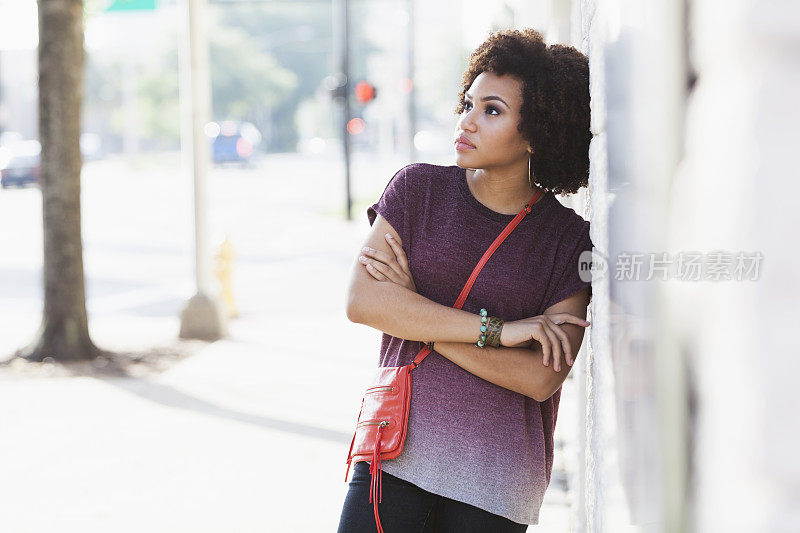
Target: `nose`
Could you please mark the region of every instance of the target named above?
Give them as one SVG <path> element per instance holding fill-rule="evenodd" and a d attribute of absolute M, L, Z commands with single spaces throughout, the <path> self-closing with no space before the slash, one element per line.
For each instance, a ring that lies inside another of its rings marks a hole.
<path fill-rule="evenodd" d="M 463 131 L 475 131 L 475 124 L 473 118 L 473 109 L 470 109 L 469 111 L 462 113 L 459 119 L 458 123 L 458 127 Z"/>

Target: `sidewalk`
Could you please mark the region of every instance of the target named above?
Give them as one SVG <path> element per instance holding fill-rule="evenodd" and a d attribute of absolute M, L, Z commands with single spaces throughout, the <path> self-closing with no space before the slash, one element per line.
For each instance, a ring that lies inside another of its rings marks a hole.
<path fill-rule="evenodd" d="M 156 378 L 50 378 L 4 381 L 0 387 L 0 414 L 5 434 L 1 441 L 0 530 L 5 531 L 118 531 L 209 532 L 236 531 L 334 532 L 346 489 L 344 462 L 363 383 L 368 377 L 369 357 L 359 364 L 283 349 L 281 357 L 245 341 L 216 342 Z M 563 532 L 568 515 L 561 493 L 552 489 L 541 512 L 542 526 L 530 526 L 529 531 Z M 316 391 L 331 391 L 331 383 L 341 384 L 342 396 L 326 395 L 320 406 Z"/>

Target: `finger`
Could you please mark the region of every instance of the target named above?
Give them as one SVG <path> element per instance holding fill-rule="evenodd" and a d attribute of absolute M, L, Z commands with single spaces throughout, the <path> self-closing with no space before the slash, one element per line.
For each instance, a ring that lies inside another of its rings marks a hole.
<path fill-rule="evenodd" d="M 372 263 L 365 263 L 364 265 L 368 273 L 372 276 L 379 281 L 391 281 L 379 271 L 373 267 Z"/>
<path fill-rule="evenodd" d="M 364 267 L 371 276 L 379 281 L 391 281 L 387 277 L 382 274 L 379 270 L 374 267 L 374 262 L 370 259 L 361 255 L 358 260 Z"/>
<path fill-rule="evenodd" d="M 561 368 L 562 350 L 560 339 L 558 337 L 555 333 L 554 328 L 558 326 L 551 327 L 549 320 L 545 318 L 542 323 L 545 334 L 546 334 L 551 346 L 551 355 L 553 362 L 553 367 L 556 372 L 559 372 Z"/>
<path fill-rule="evenodd" d="M 394 252 L 396 256 L 397 261 L 403 270 L 410 275 L 409 266 L 406 255 L 400 244 L 388 233 L 385 236 L 387 241 Z"/>
<path fill-rule="evenodd" d="M 542 347 L 543 355 L 543 362 L 544 366 L 549 366 L 551 355 L 551 347 L 549 338 L 544 329 L 542 321 L 537 321 L 534 327 L 534 333 L 532 337 L 539 342 Z"/>
<path fill-rule="evenodd" d="M 405 275 L 405 274 L 393 254 L 390 254 L 383 251 L 367 247 L 362 248 L 362 254 L 370 258 L 372 258 L 386 265 L 394 270 L 399 275 Z"/>
<path fill-rule="evenodd" d="M 571 366 L 572 366 L 574 362 L 574 358 L 572 354 L 569 338 L 562 328 L 556 324 L 551 321 L 550 322 L 551 329 L 558 338 L 560 342 L 566 363 Z M 551 318 L 546 317 L 547 321 Z"/>
<path fill-rule="evenodd" d="M 556 324 L 560 325 L 566 322 L 585 327 L 590 325 L 591 322 L 577 316 L 564 312 L 555 313 L 547 314 L 542 316 L 546 316 Z"/>
<path fill-rule="evenodd" d="M 397 278 L 397 274 L 392 268 L 381 262 L 370 258 L 365 258 L 364 263 L 368 270 L 373 269 L 381 274 L 387 279 L 395 283 L 401 283 Z"/>

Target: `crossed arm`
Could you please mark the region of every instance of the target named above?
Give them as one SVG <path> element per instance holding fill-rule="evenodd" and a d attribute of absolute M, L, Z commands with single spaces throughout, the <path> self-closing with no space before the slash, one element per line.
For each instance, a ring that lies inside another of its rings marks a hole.
<path fill-rule="evenodd" d="M 391 282 L 379 272 L 381 262 L 370 258 L 385 254 L 400 258 L 402 242 L 398 234 L 387 221 L 378 214 L 364 245 L 376 251 L 363 262 L 357 258 L 352 268 L 347 297 L 347 315 L 349 320 L 370 326 L 396 337 L 419 341 L 434 341 L 436 351 L 469 372 L 490 382 L 543 402 L 559 389 L 571 369 L 569 364 L 561 365 L 556 357 L 552 367 L 546 365 L 542 345 L 534 340 L 511 347 L 475 347 L 481 320 L 478 315 L 434 302 L 417 293 L 410 274 L 403 284 Z M 551 316 L 557 313 L 568 313 L 585 320 L 590 290 L 586 288 L 547 309 L 545 315 Z M 561 328 L 568 338 L 573 356 L 578 352 L 584 335 L 584 326 L 565 322 L 551 327 Z M 373 266 L 371 270 L 366 268 L 367 263 Z M 387 232 L 394 241 L 386 238 Z M 360 251 L 358 256 L 367 255 Z"/>

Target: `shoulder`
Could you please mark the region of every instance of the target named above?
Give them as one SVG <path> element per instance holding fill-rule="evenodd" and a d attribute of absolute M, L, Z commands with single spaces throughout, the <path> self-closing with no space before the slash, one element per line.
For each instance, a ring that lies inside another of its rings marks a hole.
<path fill-rule="evenodd" d="M 432 190 L 439 188 L 446 190 L 451 190 L 449 180 L 454 174 L 454 166 L 446 166 L 427 163 L 413 163 L 405 166 L 398 170 L 392 180 L 398 182 L 397 186 L 401 187 L 406 197 L 415 200 L 420 201 L 429 196 Z"/>
<path fill-rule="evenodd" d="M 403 175 L 407 183 L 415 182 L 428 181 L 433 178 L 452 174 L 454 166 L 449 166 L 439 165 L 428 163 L 418 162 L 409 164 L 403 167 L 398 173 Z"/>

